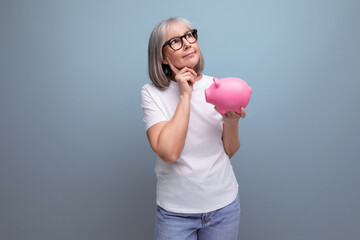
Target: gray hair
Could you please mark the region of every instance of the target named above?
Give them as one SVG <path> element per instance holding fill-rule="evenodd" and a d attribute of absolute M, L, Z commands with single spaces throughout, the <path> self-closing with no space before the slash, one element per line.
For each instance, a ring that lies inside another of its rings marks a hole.
<path fill-rule="evenodd" d="M 171 79 L 165 74 L 164 70 L 163 59 L 162 46 L 166 40 L 166 31 L 169 26 L 176 22 L 183 24 L 186 27 L 190 29 L 194 29 L 191 23 L 187 20 L 183 18 L 169 18 L 160 22 L 153 30 L 151 34 L 149 39 L 148 50 L 148 70 L 149 76 L 154 85 L 160 89 L 168 87 L 170 83 Z M 202 53 L 199 48 L 200 54 L 199 62 L 196 65 L 194 69 L 197 74 L 201 74 L 204 68 L 204 62 Z"/>

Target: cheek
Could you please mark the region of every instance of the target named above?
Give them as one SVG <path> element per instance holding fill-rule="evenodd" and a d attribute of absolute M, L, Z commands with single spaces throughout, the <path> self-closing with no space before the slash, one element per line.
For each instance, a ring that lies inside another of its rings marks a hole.
<path fill-rule="evenodd" d="M 173 53 L 171 54 L 167 54 L 166 57 L 168 57 L 171 62 L 176 66 L 182 62 L 182 58 L 180 54 Z"/>
<path fill-rule="evenodd" d="M 163 58 L 165 59 L 167 56 L 171 61 L 173 58 L 173 52 L 169 51 L 168 46 L 166 46 L 163 50 Z"/>
<path fill-rule="evenodd" d="M 166 59 L 164 58 L 169 57 L 169 55 L 167 51 L 163 51 L 162 54 L 163 59 Z"/>
<path fill-rule="evenodd" d="M 167 50 L 163 50 L 163 58 L 166 58 L 167 57 L 171 59 L 172 58 L 172 54 Z"/>

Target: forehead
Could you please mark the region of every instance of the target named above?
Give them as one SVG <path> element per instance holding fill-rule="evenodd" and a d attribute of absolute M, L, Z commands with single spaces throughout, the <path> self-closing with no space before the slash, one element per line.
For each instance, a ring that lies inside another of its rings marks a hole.
<path fill-rule="evenodd" d="M 166 32 L 166 38 L 169 39 L 173 37 L 180 36 L 184 35 L 184 34 L 190 30 L 190 28 L 182 23 L 179 22 L 175 22 L 173 23 L 167 27 Z"/>

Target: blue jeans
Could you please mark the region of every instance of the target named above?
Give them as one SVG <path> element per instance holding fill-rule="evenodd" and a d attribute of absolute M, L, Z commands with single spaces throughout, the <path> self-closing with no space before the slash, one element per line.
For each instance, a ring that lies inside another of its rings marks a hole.
<path fill-rule="evenodd" d="M 155 230 L 156 240 L 237 240 L 240 218 L 240 209 L 239 194 L 236 198 L 232 203 L 225 207 L 211 212 L 200 214 L 186 214 L 170 212 L 158 206 L 156 214 L 156 232 Z"/>

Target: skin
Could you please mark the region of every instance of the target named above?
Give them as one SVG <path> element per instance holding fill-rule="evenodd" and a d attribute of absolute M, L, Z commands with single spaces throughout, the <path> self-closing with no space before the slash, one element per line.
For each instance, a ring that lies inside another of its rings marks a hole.
<path fill-rule="evenodd" d="M 177 82 L 179 87 L 180 95 L 179 101 L 173 117 L 168 121 L 163 121 L 154 125 L 147 130 L 147 136 L 153 150 L 160 158 L 166 162 L 175 162 L 180 156 L 184 146 L 189 123 L 191 94 L 193 90 L 193 84 L 202 78 L 202 75 L 197 75 L 194 69 L 199 60 L 200 56 L 199 46 L 196 42 L 192 44 L 188 43 L 183 37 L 183 47 L 176 51 L 167 46 L 163 50 L 163 63 L 169 65 L 172 71 L 171 79 Z M 228 112 L 222 115 L 224 121 L 222 138 L 225 152 L 230 158 L 240 149 L 240 141 L 238 135 L 238 123 L 240 118 L 246 118 L 246 113 L 243 107 L 240 113 L 232 112 Z M 175 23 L 167 29 L 166 39 L 168 40 L 176 36 L 181 36 L 191 30 L 179 23 Z"/>

